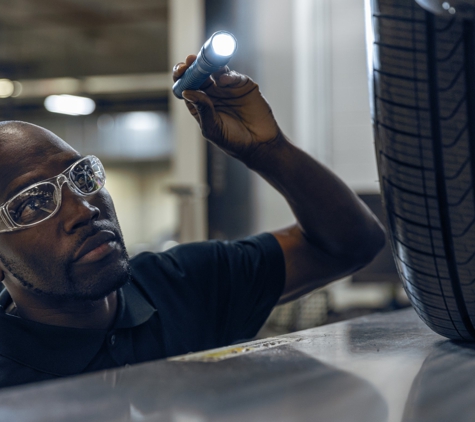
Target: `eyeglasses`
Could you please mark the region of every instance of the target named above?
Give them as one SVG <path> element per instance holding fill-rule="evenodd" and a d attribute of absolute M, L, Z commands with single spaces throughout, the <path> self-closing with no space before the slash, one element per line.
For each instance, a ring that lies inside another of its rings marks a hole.
<path fill-rule="evenodd" d="M 33 184 L 11 198 L 0 207 L 0 233 L 13 231 L 28 228 L 41 223 L 55 215 L 61 207 L 62 197 L 62 187 L 66 183 L 71 191 L 81 196 L 91 196 L 100 191 L 105 184 L 106 179 L 103 165 L 97 157 L 91 155 L 77 161 L 60 174 L 52 178 Z"/>

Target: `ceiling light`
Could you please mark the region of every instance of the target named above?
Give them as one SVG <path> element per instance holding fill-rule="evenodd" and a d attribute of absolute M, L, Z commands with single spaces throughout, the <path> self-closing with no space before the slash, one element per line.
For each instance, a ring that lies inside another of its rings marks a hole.
<path fill-rule="evenodd" d="M 13 93 L 15 89 L 14 85 L 12 81 L 8 79 L 0 79 L 0 98 L 6 98 L 12 96 Z"/>
<path fill-rule="evenodd" d="M 88 115 L 92 113 L 95 109 L 95 103 L 92 99 L 84 97 L 63 94 L 61 95 L 53 95 L 49 96 L 45 99 L 44 104 L 46 109 L 51 112 L 72 115 Z"/>

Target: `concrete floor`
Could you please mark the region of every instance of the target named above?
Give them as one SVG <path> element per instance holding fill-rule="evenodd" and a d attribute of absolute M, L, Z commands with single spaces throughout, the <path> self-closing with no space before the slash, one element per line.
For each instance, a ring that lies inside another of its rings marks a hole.
<path fill-rule="evenodd" d="M 3 390 L 0 394 L 0 421 L 163 421 L 187 422 L 222 421 L 339 421 L 358 422 L 405 421 L 422 422 L 473 421 L 475 413 L 475 347 L 453 343 L 433 333 L 422 323 L 411 309 L 384 314 L 378 314 L 307 330 L 285 336 L 248 343 L 244 345 L 154 362 L 57 381 Z"/>

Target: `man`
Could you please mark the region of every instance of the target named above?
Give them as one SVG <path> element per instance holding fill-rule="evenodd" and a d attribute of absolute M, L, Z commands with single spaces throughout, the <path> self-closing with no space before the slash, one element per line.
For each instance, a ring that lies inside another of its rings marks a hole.
<path fill-rule="evenodd" d="M 280 130 L 267 103 L 252 80 L 225 67 L 214 74 L 199 91 L 183 92 L 187 107 L 200 125 L 205 137 L 261 175 L 285 197 L 297 219 L 294 226 L 235 242 L 205 242 L 179 246 L 161 254 L 144 253 L 129 261 L 110 196 L 102 186 L 105 180 L 101 162 L 94 157 L 83 157 L 57 136 L 40 127 L 21 122 L 0 123 L 0 277 L 5 287 L 0 296 L 0 386 L 9 386 L 115 367 L 229 344 L 254 336 L 276 303 L 283 303 L 353 272 L 371 261 L 384 244 L 384 234 L 380 224 L 360 200 L 335 175 L 290 143 Z M 191 56 L 174 68 L 174 79 L 180 77 L 196 56 Z"/>

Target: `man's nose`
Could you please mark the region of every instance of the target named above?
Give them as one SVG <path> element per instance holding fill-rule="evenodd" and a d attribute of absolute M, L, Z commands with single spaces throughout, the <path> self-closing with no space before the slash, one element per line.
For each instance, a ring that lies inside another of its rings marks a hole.
<path fill-rule="evenodd" d="M 67 233 L 71 233 L 97 219 L 100 214 L 100 209 L 91 204 L 88 200 L 89 197 L 83 197 L 74 192 L 70 189 L 67 183 L 65 183 L 62 188 L 62 202 L 60 211 L 63 227 Z M 68 186 L 67 189 L 64 185 Z"/>

